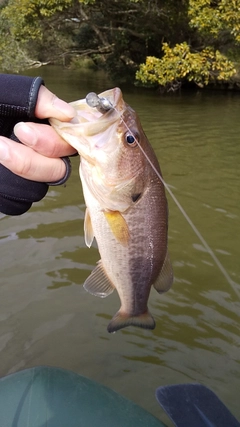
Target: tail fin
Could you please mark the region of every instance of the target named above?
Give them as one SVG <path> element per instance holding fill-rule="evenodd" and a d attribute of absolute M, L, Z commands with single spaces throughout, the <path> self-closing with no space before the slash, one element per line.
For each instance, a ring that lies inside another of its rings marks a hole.
<path fill-rule="evenodd" d="M 130 316 L 126 313 L 122 312 L 119 310 L 112 319 L 109 324 L 107 328 L 108 332 L 111 333 L 115 332 L 118 330 L 128 326 L 135 326 L 140 327 L 146 329 L 154 329 L 155 327 L 155 321 L 151 314 L 147 311 L 144 313 L 138 316 Z"/>

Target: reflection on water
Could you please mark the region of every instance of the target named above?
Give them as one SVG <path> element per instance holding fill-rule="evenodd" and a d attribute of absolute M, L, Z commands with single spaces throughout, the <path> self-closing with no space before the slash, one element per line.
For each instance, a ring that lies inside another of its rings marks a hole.
<path fill-rule="evenodd" d="M 27 367 L 45 364 L 67 368 L 107 385 L 133 400 L 166 422 L 166 417 L 156 403 L 154 393 L 156 386 L 166 384 L 197 381 L 211 387 L 240 420 L 238 397 L 240 376 L 239 363 L 239 300 L 172 200 L 168 196 L 170 213 L 169 228 L 169 247 L 175 274 L 174 286 L 168 293 L 160 296 L 152 289 L 149 307 L 157 322 L 157 328 L 152 332 L 131 327 L 110 336 L 106 329 L 109 320 L 120 306 L 116 292 L 103 301 L 84 292 L 82 285 L 99 258 L 96 246 L 89 250 L 85 245 L 83 235 L 84 202 L 78 175 L 78 158 L 73 158 L 73 174 L 66 187 L 50 189 L 46 198 L 21 217 L 11 218 L 2 215 L 0 219 L 1 282 L 0 289 L 0 376 Z M 220 261 L 234 282 L 240 283 L 239 204 L 240 123 L 239 119 L 240 101 L 238 94 L 198 92 L 160 97 L 155 93 L 124 89 L 125 99 L 139 113 L 144 129 L 157 153 L 165 180 Z M 103 75 L 46 69 L 38 70 L 44 76 L 46 85 L 57 94 L 69 101 L 84 97 L 90 91 L 100 92 L 112 86 Z"/>

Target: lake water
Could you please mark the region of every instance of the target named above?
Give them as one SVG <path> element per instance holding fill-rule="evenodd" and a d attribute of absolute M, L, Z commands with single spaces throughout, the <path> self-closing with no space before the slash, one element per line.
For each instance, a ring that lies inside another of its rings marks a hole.
<path fill-rule="evenodd" d="M 157 386 L 185 382 L 199 382 L 211 388 L 240 421 L 239 393 L 240 389 L 239 317 L 240 299 L 216 265 L 169 195 L 169 248 L 175 275 L 174 285 L 168 293 L 159 296 L 153 288 L 148 306 L 157 323 L 154 332 L 131 327 L 109 335 L 106 329 L 109 320 L 119 307 L 119 300 L 116 292 L 106 299 L 98 299 L 85 292 L 82 285 L 99 258 L 96 246 L 90 249 L 85 246 L 83 234 L 84 202 L 78 174 L 78 158 L 73 158 L 73 174 L 65 187 L 52 187 L 44 200 L 33 206 L 29 212 L 19 217 L 0 216 L 0 376 L 35 365 L 52 365 L 72 370 L 108 386 L 139 404 L 170 426 L 171 424 L 155 400 L 154 393 Z M 240 94 L 200 91 L 160 96 L 155 92 L 123 87 L 124 99 L 138 112 L 144 129 L 157 154 L 165 180 L 233 281 L 237 283 L 235 288 L 240 296 L 240 202 L 239 198 L 240 158 Z M 101 73 L 69 71 L 51 67 L 32 71 L 28 74 L 43 76 L 47 86 L 59 96 L 68 101 L 84 98 L 89 91 L 101 92 L 113 86 Z"/>

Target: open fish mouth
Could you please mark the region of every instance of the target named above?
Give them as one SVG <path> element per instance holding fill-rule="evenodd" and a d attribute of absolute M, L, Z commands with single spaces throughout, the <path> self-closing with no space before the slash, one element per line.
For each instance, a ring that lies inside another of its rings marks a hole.
<path fill-rule="evenodd" d="M 115 112 L 120 114 L 124 111 L 126 107 L 122 97 L 122 91 L 118 88 L 114 88 L 101 93 L 98 96 L 94 91 L 87 94 L 86 98 L 75 102 L 70 103 L 77 111 L 77 119 L 78 123 L 83 122 L 86 120 L 93 122 L 97 120 L 107 113 L 108 118 Z M 75 117 L 72 122 L 77 121 Z"/>
<path fill-rule="evenodd" d="M 63 132 L 80 137 L 82 136 L 89 137 L 102 134 L 113 125 L 119 123 L 120 118 L 124 113 L 127 107 L 123 99 L 121 90 L 119 88 L 115 88 L 106 91 L 98 95 L 93 92 L 89 93 L 85 99 L 69 103 L 76 109 L 76 116 L 69 122 L 61 122 L 56 119 L 51 119 L 50 123 L 56 126 L 57 131 Z M 70 144 L 77 148 L 75 143 Z"/>
<path fill-rule="evenodd" d="M 103 92 L 98 95 L 95 93 L 91 92 L 83 99 L 69 103 L 76 109 L 76 116 L 69 122 L 62 122 L 51 117 L 50 122 L 59 134 L 75 148 L 79 153 L 82 156 L 89 159 L 91 149 L 95 147 L 103 147 L 112 137 L 116 133 L 118 125 L 122 116 L 128 107 L 124 102 L 121 90 L 119 88 L 115 88 Z"/>

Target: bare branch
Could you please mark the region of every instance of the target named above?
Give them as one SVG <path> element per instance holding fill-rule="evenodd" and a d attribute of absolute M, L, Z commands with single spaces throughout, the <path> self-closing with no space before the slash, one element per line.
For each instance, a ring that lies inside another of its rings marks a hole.
<path fill-rule="evenodd" d="M 83 9 L 83 7 L 80 7 L 80 12 L 83 19 L 88 21 L 90 26 L 92 29 L 96 34 L 104 46 L 107 46 L 108 44 L 108 42 L 104 34 L 99 30 L 98 26 L 94 24 L 92 20 L 90 20 L 86 13 Z"/>
<path fill-rule="evenodd" d="M 101 26 L 97 27 L 100 29 L 113 31 L 126 32 L 136 37 L 141 39 L 145 39 L 146 35 L 144 34 L 139 33 L 128 28 L 124 27 L 109 27 Z"/>

